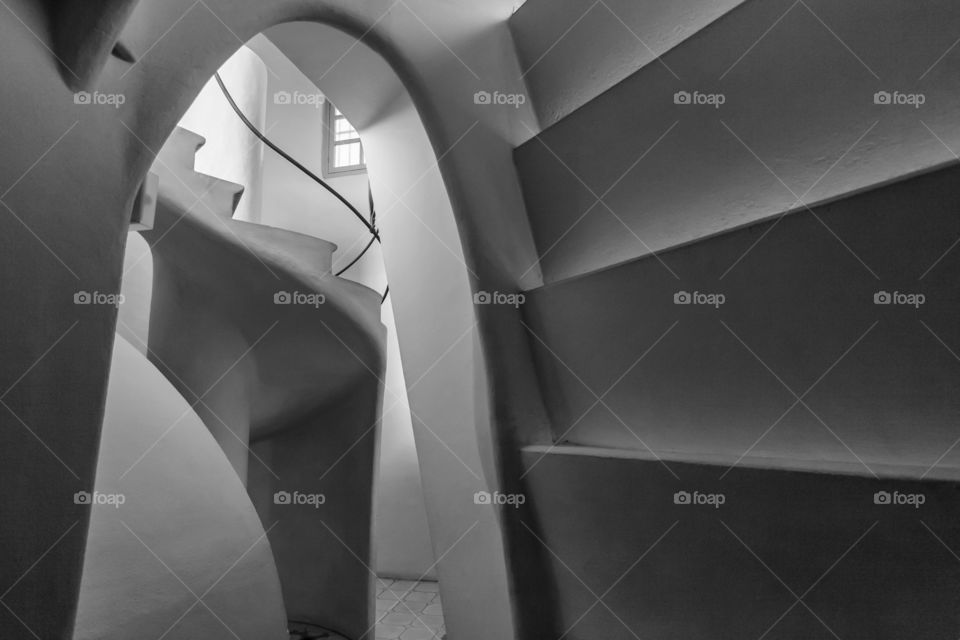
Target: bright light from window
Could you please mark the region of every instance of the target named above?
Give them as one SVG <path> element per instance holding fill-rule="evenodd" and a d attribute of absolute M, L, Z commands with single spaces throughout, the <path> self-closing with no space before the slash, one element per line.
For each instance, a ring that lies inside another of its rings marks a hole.
<path fill-rule="evenodd" d="M 329 124 L 331 133 L 330 137 L 329 154 L 330 161 L 329 172 L 338 172 L 360 170 L 365 169 L 365 163 L 362 145 L 359 134 L 338 108 L 330 104 L 329 111 Z"/>

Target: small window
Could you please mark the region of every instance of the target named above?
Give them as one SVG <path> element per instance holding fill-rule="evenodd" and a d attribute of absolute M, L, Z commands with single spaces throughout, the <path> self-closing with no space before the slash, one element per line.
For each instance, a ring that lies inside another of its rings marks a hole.
<path fill-rule="evenodd" d="M 324 165 L 325 175 L 331 175 L 361 172 L 366 171 L 365 161 L 363 149 L 359 134 L 342 113 L 330 102 L 326 101 L 325 106 L 326 132 L 325 130 L 326 146 L 325 161 Z"/>

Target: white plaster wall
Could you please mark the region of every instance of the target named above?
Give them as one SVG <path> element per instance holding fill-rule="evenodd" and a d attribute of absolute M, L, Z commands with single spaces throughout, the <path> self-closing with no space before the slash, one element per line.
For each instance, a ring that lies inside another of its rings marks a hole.
<path fill-rule="evenodd" d="M 180 126 L 206 137 L 206 143 L 197 154 L 195 167 L 196 171 L 244 185 L 245 189 L 233 218 L 258 223 L 261 214 L 263 146 L 234 113 L 214 78 L 211 78 L 180 122 Z M 227 88 L 248 119 L 262 129 L 266 115 L 267 68 L 255 53 L 247 47 L 242 47 L 220 68 L 220 74 Z"/>
<path fill-rule="evenodd" d="M 387 336 L 387 359 L 381 432 L 379 475 L 377 479 L 375 517 L 376 570 L 380 576 L 412 579 L 437 577 L 420 474 L 420 470 L 399 343 L 397 339 L 396 324 L 392 297 L 383 306 L 383 321 L 390 329 Z"/>
<path fill-rule="evenodd" d="M 149 334 L 149 321 L 153 282 L 153 257 L 148 242 L 137 232 L 128 232 L 124 258 L 121 291 L 124 298 L 119 309 L 116 332 L 143 354 L 147 355 L 147 342 Z"/>
<path fill-rule="evenodd" d="M 263 146 L 232 111 L 215 80 L 211 78 L 180 122 L 180 126 L 206 137 L 206 142 L 196 155 L 195 169 L 199 172 L 241 184 L 245 187 L 234 217 L 241 220 L 258 221 L 261 215 Z M 138 232 L 128 232 L 121 289 L 125 300 L 119 311 L 117 332 L 146 355 L 153 281 L 153 261 L 149 245 Z M 262 128 L 266 115 L 267 67 L 251 49 L 242 46 L 222 67 L 220 73 L 232 95 L 249 119 Z"/>
<path fill-rule="evenodd" d="M 496 466 L 490 438 L 489 392 L 464 254 L 437 157 L 412 99 L 387 63 L 369 47 L 332 28 L 306 23 L 291 23 L 272 28 L 265 34 L 302 69 L 310 71 L 323 89 L 359 129 L 363 137 L 384 240 L 384 258 L 389 276 L 413 421 L 434 555 L 443 559 L 437 568 L 450 636 L 462 638 L 485 637 L 512 638 L 514 631 L 501 529 L 495 510 L 474 504 L 474 492 L 497 489 L 497 479 L 489 474 Z M 465 117 L 460 133 L 479 130 L 462 138 L 456 151 L 469 156 L 481 195 L 473 205 L 492 204 L 488 222 L 496 227 L 499 216 L 519 214 L 509 189 L 486 189 L 504 172 L 513 172 L 510 156 L 513 141 L 522 138 L 521 125 L 503 110 L 477 104 Z M 464 15 L 460 9 L 441 10 L 430 17 L 449 21 L 451 41 L 472 49 L 489 67 L 496 67 L 495 78 L 509 77 L 510 61 L 489 60 L 489 38 L 481 52 L 479 42 L 483 31 L 500 28 L 508 41 L 501 8 L 491 6 L 477 7 L 470 20 L 452 24 Z M 440 101 L 454 101 L 461 112 L 478 87 L 470 74 L 411 15 L 404 36 L 425 48 L 438 47 L 433 58 L 451 66 L 450 83 L 438 88 Z M 526 240 L 498 226 L 502 239 L 496 254 L 511 260 Z M 390 18 L 395 29 L 408 15 Z M 505 86 L 496 80 L 488 86 Z"/>
<path fill-rule="evenodd" d="M 369 238 L 366 228 L 341 202 L 276 153 L 267 148 L 263 158 L 263 223 L 322 238 L 336 244 L 338 248 L 334 255 L 334 272 L 345 266 L 361 251 Z M 269 70 L 266 98 L 265 132 L 272 140 L 315 174 L 322 177 L 325 125 L 323 117 L 325 96 L 275 45 L 262 35 L 258 35 L 247 44 L 264 62 Z M 386 283 L 379 247 L 375 246 L 342 276 L 382 291 Z M 368 177 L 365 172 L 324 179 L 364 215 L 368 215 Z M 275 97 L 282 90 L 293 96 L 290 104 L 278 103 Z"/>
<path fill-rule="evenodd" d="M 375 523 L 377 572 L 383 576 L 413 578 L 436 576 L 411 419 L 391 297 L 384 306 L 382 321 L 387 328 L 387 362 Z M 322 238 L 339 245 L 334 257 L 334 272 L 347 265 L 362 249 L 370 238 L 366 229 L 339 201 L 277 154 L 267 149 L 263 165 L 264 187 L 262 223 Z M 248 44 L 268 66 L 266 130 L 268 137 L 317 175 L 322 176 L 324 128 L 322 92 L 279 49 L 262 34 Z M 341 276 L 381 291 L 386 287 L 387 279 L 380 245 L 375 243 L 365 256 Z M 325 179 L 363 214 L 368 215 L 368 174 L 362 173 Z M 288 104 L 278 103 L 273 96 L 283 90 L 294 96 L 311 96 Z"/>
<path fill-rule="evenodd" d="M 622 80 L 740 4 L 744 0 L 719 0 L 712 2 L 697 0 L 607 0 L 603 3 L 592 4 L 579 0 L 531 0 L 523 5 L 509 21 L 525 78 L 542 127 L 548 127 Z"/>
<path fill-rule="evenodd" d="M 413 157 L 419 169 L 427 167 L 473 122 L 472 110 L 458 108 L 473 95 L 472 79 L 450 85 L 433 82 L 460 65 L 403 5 L 393 5 L 401 15 L 381 22 L 381 3 L 329 0 L 256 3 L 251 0 L 209 0 L 206 13 L 180 21 L 186 12 L 205 8 L 179 0 L 162 3 L 140 3 L 129 30 L 133 50 L 149 51 L 149 61 L 129 68 L 111 60 L 103 75 L 104 86 L 123 85 L 131 99 L 117 113 L 127 120 L 124 128 L 115 114 L 82 110 L 71 101 L 37 32 L 45 33 L 29 3 L 13 2 L 35 29 L 24 33 L 23 24 L 10 19 L 0 21 L 4 54 L 11 63 L 11 93 L 2 105 L 9 122 L 40 122 L 39 129 L 1 132 L 5 147 L 38 151 L 24 156 L 36 157 L 82 114 L 84 121 L 19 186 L 15 207 L 40 237 L 50 237 L 51 248 L 93 285 L 114 291 L 118 281 L 126 210 L 136 188 L 135 179 L 149 167 L 150 156 L 140 138 L 156 149 L 202 81 L 237 44 L 237 33 L 250 37 L 273 21 L 305 16 L 348 23 L 361 32 L 366 24 L 382 42 L 390 42 L 392 60 L 406 69 L 406 80 L 420 89 L 437 86 L 440 95 L 429 97 L 431 134 L 440 151 Z M 508 158 L 511 146 L 500 134 L 509 121 L 505 115 L 476 130 L 470 144 L 446 156 L 464 237 L 471 239 L 472 254 L 492 257 L 477 269 L 496 282 L 527 267 L 531 243 L 523 231 L 519 194 Z M 52 390 L 73 373 L 81 390 L 74 405 L 36 402 L 37 392 L 18 404 L 27 422 L 54 424 L 63 417 L 78 427 L 67 437 L 53 433 L 53 447 L 84 459 L 80 472 L 85 482 L 92 474 L 90 453 L 95 450 L 114 314 L 91 309 L 92 322 L 81 322 L 73 335 L 31 377 L 32 390 Z M 452 269 L 433 293 L 450 294 L 458 313 L 431 315 L 429 306 L 412 319 L 439 325 L 432 339 L 425 329 L 412 332 L 425 340 L 423 357 L 414 361 L 416 374 L 450 375 L 457 383 L 441 390 L 456 394 L 466 391 L 458 420 L 437 423 L 443 414 L 423 416 L 435 428 L 454 431 L 446 440 L 453 451 L 462 447 L 475 468 L 481 460 L 479 450 L 489 445 L 492 429 L 483 409 L 474 414 L 472 381 L 485 379 L 486 372 L 472 352 L 448 351 L 472 325 L 458 327 L 455 321 L 469 318 L 470 268 L 458 262 L 424 261 L 422 266 Z M 501 533 L 492 513 L 469 535 L 482 536 L 483 542 L 444 560 L 455 583 L 462 584 L 461 603 L 474 596 L 474 612 L 454 606 L 456 637 L 513 637 Z M 8 295 L 23 294 L 24 305 L 8 320 L 23 342 L 13 341 L 4 351 L 16 375 L 59 335 L 61 327 L 23 331 L 22 317 L 64 317 L 77 282 L 65 280 L 48 253 L 28 242 L 14 244 L 4 261 L 11 273 L 44 276 L 43 295 L 19 287 L 26 278 L 9 277 Z M 435 28 L 454 11 L 476 12 L 481 22 L 450 33 L 454 46 L 485 73 L 508 66 L 512 55 L 504 29 L 496 31 L 493 40 L 483 37 L 503 19 L 485 12 L 491 4 L 460 1 L 439 6 L 420 1 L 411 3 Z M 65 542 L 53 557 L 65 573 L 63 593 L 73 593 L 75 579 L 67 561 L 78 556 L 74 544 Z M 37 475 L 49 476 L 42 460 L 23 480 L 4 474 L 17 498 L 28 495 L 26 488 Z M 448 206 L 432 213 L 446 220 L 437 230 L 439 238 L 458 238 Z M 55 525 L 78 510 L 43 510 L 42 517 L 29 516 L 25 521 L 33 524 L 51 517 Z M 463 183 L 479 164 L 498 188 Z M 5 183 L 12 184 L 25 168 L 19 157 L 4 165 Z M 469 498 L 462 482 L 450 487 L 448 499 Z M 7 238 L 20 238 L 24 232 L 14 220 L 4 227 Z M 403 289 L 430 288 L 433 281 L 409 279 Z M 456 364 L 432 369 L 425 364 L 447 356 Z M 460 543 L 448 530 L 436 546 Z M 85 215 L 51 217 L 48 212 L 76 210 Z M 476 233 L 481 216 L 496 231 Z M 13 499 L 14 514 L 24 517 L 29 511 Z M 59 178 L 71 189 L 44 189 Z M 486 471 L 494 478 L 492 460 L 484 457 Z M 517 345 L 510 335 L 494 344 Z M 490 340 L 502 338 L 489 326 Z M 86 183 L 98 189 L 72 188 Z M 425 232 L 418 239 L 434 243 Z M 500 252 L 486 251 L 495 243 Z M 431 244 L 429 252 L 444 250 Z"/>
<path fill-rule="evenodd" d="M 95 487 L 99 493 L 124 495 L 123 505 L 93 505 L 79 600 L 74 640 L 118 640 L 137 637 L 175 637 L 179 638 L 232 637 L 231 631 L 244 637 L 279 640 L 286 637 L 284 609 L 277 572 L 262 526 L 245 489 L 205 425 L 163 375 L 120 336 L 114 348 Z M 192 592 L 203 597 L 203 604 L 197 604 Z"/>
<path fill-rule="evenodd" d="M 262 184 L 262 188 L 245 190 L 236 218 L 251 210 L 251 198 L 261 193 L 262 210 L 255 218 L 259 223 L 319 237 L 339 245 L 334 261 L 334 271 L 347 264 L 361 250 L 369 237 L 364 227 L 336 199 L 258 141 L 232 111 L 212 78 L 179 124 L 208 138 L 197 157 L 197 171 L 241 183 L 248 178 Z M 385 412 L 383 416 L 378 495 L 375 517 L 378 574 L 409 578 L 436 577 L 412 427 L 392 307 L 388 299 L 382 320 L 388 331 Z M 227 62 L 221 70 L 222 78 L 245 113 L 269 137 L 320 176 L 322 167 L 322 109 L 307 105 L 277 105 L 272 97 L 279 90 L 315 94 L 318 88 L 263 36 L 257 37 Z M 122 292 L 126 299 L 120 310 L 117 332 L 146 355 L 153 272 L 153 261 L 148 244 L 137 232 L 128 233 Z M 387 284 L 379 245 L 375 244 L 361 260 L 342 276 L 382 291 Z M 366 173 L 331 179 L 329 183 L 366 215 L 368 198 Z M 262 158 L 262 172 L 253 165 Z"/>

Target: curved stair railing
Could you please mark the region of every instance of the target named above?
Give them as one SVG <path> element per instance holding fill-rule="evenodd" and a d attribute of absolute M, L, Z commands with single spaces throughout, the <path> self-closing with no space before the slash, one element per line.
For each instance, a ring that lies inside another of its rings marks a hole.
<path fill-rule="evenodd" d="M 354 259 L 344 267 L 334 274 L 340 276 L 359 261 L 375 242 L 383 243 L 376 225 L 376 215 L 371 188 L 368 181 L 369 220 L 351 203 L 335 189 L 271 140 L 250 121 L 240 108 L 227 88 L 220 75 L 217 71 L 214 76 L 224 96 L 233 110 L 247 128 L 261 141 L 284 159 L 326 190 L 341 202 L 366 228 L 371 235 L 370 240 Z M 381 297 L 381 305 L 385 301 L 389 293 L 389 285 L 387 285 Z"/>

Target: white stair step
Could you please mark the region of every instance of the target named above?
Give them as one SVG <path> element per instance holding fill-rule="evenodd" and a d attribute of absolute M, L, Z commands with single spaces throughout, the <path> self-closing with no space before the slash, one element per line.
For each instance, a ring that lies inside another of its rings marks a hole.
<path fill-rule="evenodd" d="M 960 539 L 960 493 L 956 482 L 892 480 L 853 475 L 739 467 L 721 479 L 725 467 L 680 461 L 671 465 L 674 476 L 657 460 L 611 456 L 598 451 L 576 452 L 527 448 L 521 456 L 526 472 L 525 523 L 549 552 L 542 555 L 555 579 L 550 595 L 559 618 L 557 635 L 566 631 L 570 637 L 624 640 L 653 637 L 673 640 L 720 638 L 873 638 L 884 639 L 948 637 L 960 622 L 954 599 L 960 568 L 952 554 Z"/>
<path fill-rule="evenodd" d="M 721 235 L 655 257 L 647 257 L 529 291 L 522 307 L 555 439 L 581 445 L 638 450 L 703 452 L 735 458 L 746 452 L 765 457 L 841 460 L 859 465 L 858 455 L 869 465 L 960 466 L 960 448 L 952 448 L 960 415 L 956 352 L 960 351 L 958 279 L 960 250 L 951 248 L 960 236 L 960 165 L 793 215 Z M 901 297 L 895 304 L 876 304 L 875 295 L 884 291 Z M 678 304 L 675 296 L 684 292 L 702 304 Z M 924 295 L 923 303 L 905 304 L 906 297 Z"/>
<path fill-rule="evenodd" d="M 844 3 L 825 1 L 749 0 L 668 51 L 663 60 L 681 80 L 659 63 L 650 63 L 520 147 L 515 155 L 545 280 L 549 282 L 602 268 L 793 210 L 826 201 L 953 161 L 960 142 L 954 118 L 960 104 L 960 51 L 954 47 L 960 4 L 919 5 L 890 0 Z M 877 91 L 924 94 L 923 106 L 874 104 Z M 703 96 L 722 95 L 725 101 L 720 107 L 674 103 L 681 90 Z"/>
<path fill-rule="evenodd" d="M 707 2 L 700 0 L 656 0 L 639 3 L 634 0 L 528 0 L 509 20 L 527 86 L 541 126 L 548 127 L 638 70 L 744 1 L 734 0 Z"/>
<path fill-rule="evenodd" d="M 206 143 L 206 139 L 202 136 L 187 129 L 177 126 L 168 138 L 164 146 L 158 155 L 162 161 L 172 166 L 184 167 L 192 170 L 195 165 L 195 156 L 197 151 Z"/>

